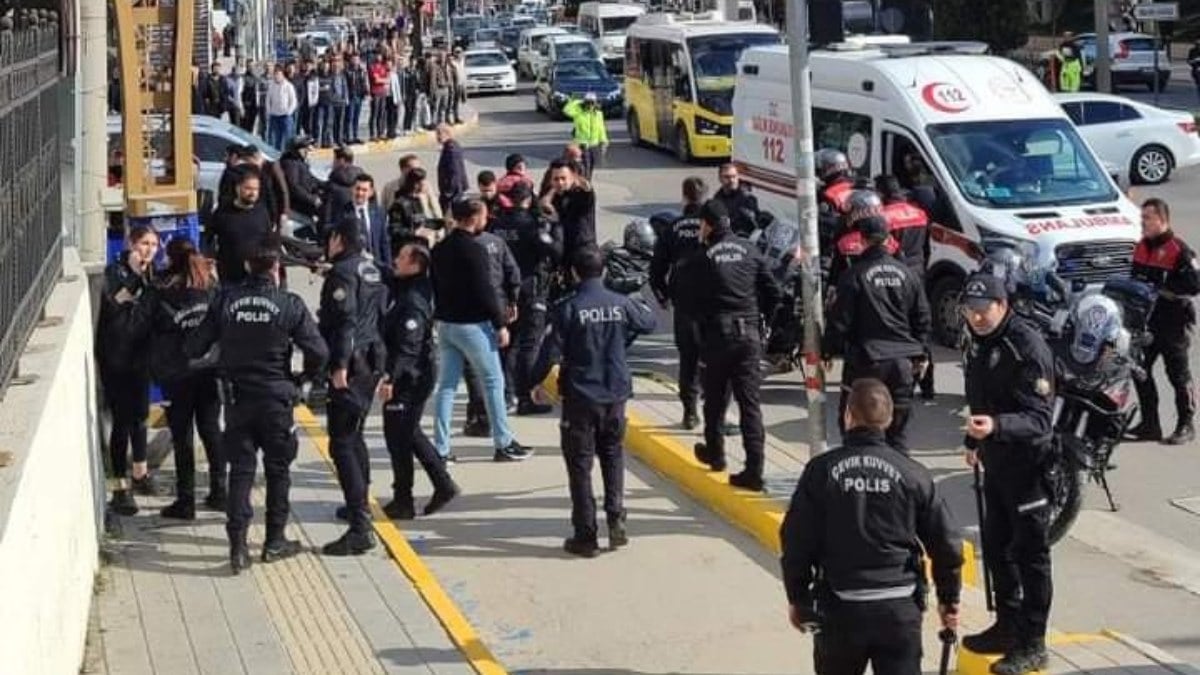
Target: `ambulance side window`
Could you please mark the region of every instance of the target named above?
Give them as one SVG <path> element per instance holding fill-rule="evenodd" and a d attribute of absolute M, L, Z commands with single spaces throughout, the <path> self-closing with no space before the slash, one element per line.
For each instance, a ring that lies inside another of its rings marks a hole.
<path fill-rule="evenodd" d="M 927 158 L 918 146 L 906 135 L 884 130 L 883 137 L 884 148 L 887 153 L 884 169 L 897 177 L 904 188 L 909 191 L 911 197 L 928 212 L 933 222 L 958 231 L 962 230 L 957 214 L 950 203 L 943 187 L 931 169 Z"/>
<path fill-rule="evenodd" d="M 852 168 L 857 175 L 870 178 L 871 172 L 872 117 L 860 114 L 814 107 L 813 112 L 815 148 L 837 148 L 846 154 Z"/>

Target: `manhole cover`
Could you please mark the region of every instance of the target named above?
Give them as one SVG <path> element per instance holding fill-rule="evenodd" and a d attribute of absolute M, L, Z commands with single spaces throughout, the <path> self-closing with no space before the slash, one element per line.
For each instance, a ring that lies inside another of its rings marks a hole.
<path fill-rule="evenodd" d="M 1171 503 L 1175 506 L 1200 517 L 1200 496 L 1195 497 L 1181 498 L 1171 500 Z"/>

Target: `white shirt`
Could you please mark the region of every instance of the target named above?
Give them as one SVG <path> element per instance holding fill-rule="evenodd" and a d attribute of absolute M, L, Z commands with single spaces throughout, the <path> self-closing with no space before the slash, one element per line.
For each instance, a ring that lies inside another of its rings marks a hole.
<path fill-rule="evenodd" d="M 291 82 L 285 79 L 281 82 L 277 82 L 273 79 L 268 83 L 265 101 L 265 108 L 267 116 L 286 116 L 294 114 L 298 106 L 298 101 L 295 89 Z"/>

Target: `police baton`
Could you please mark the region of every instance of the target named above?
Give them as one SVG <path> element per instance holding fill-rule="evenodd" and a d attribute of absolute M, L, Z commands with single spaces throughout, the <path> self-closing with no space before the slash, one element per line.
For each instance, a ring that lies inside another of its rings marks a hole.
<path fill-rule="evenodd" d="M 955 631 L 950 628 L 944 628 L 939 632 L 938 636 L 942 644 L 941 655 L 939 667 L 939 675 L 948 675 L 952 648 L 957 643 L 957 636 Z"/>
<path fill-rule="evenodd" d="M 979 537 L 981 558 L 983 559 L 983 575 L 984 589 L 987 611 L 991 613 L 995 611 L 990 572 L 987 565 L 986 554 L 987 546 L 984 535 L 985 509 L 984 502 L 982 473 L 977 461 L 973 468 L 975 497 L 980 536 Z"/>

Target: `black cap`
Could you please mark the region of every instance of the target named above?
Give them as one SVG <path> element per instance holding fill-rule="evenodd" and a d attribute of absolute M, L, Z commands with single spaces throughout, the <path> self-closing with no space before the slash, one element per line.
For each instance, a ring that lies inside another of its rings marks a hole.
<path fill-rule="evenodd" d="M 889 227 L 887 222 L 882 216 L 871 216 L 857 220 L 854 227 L 860 232 L 864 239 L 874 243 L 879 243 L 885 241 L 889 234 Z"/>
<path fill-rule="evenodd" d="M 991 274 L 977 272 L 970 275 L 964 283 L 962 298 L 964 303 L 973 306 L 984 306 L 994 301 L 1007 300 L 1007 291 L 1003 280 Z"/>
<path fill-rule="evenodd" d="M 730 217 L 727 209 L 724 203 L 715 199 L 709 199 L 701 208 L 699 215 L 701 219 L 709 224 L 715 234 L 719 234 L 728 233 L 731 229 Z"/>

